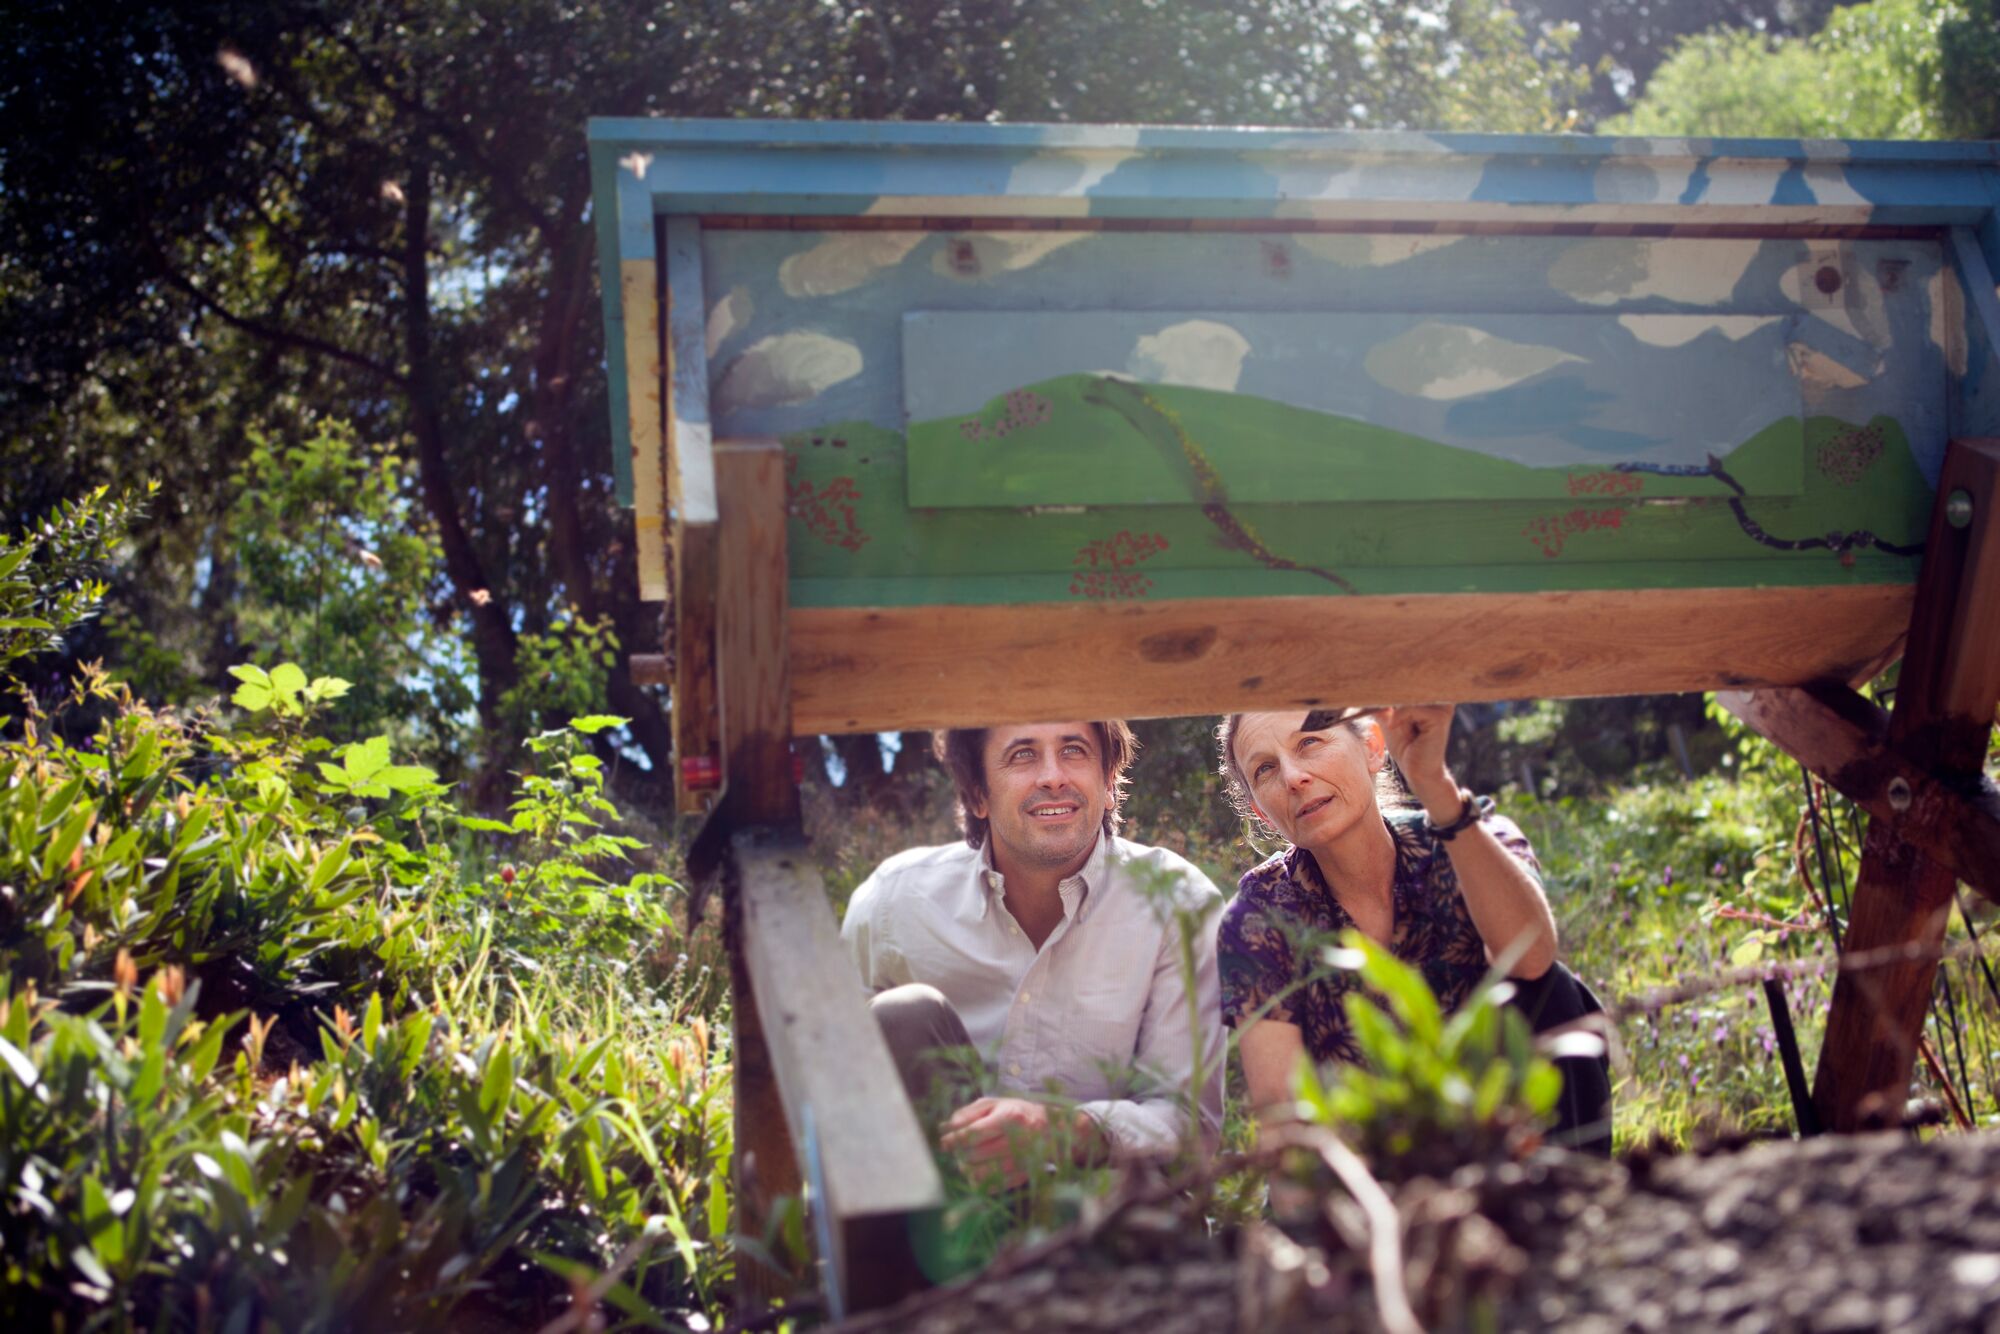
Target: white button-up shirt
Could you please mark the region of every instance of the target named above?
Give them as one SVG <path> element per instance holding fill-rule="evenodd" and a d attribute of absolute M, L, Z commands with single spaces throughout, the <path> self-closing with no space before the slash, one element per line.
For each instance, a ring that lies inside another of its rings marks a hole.
<path fill-rule="evenodd" d="M 1212 1154 L 1221 1136 L 1224 1058 L 1215 940 L 1222 895 L 1198 869 L 1168 850 L 1101 837 L 1083 869 L 1058 887 L 1064 916 L 1038 951 L 1003 902 L 1004 883 L 985 852 L 960 844 L 906 851 L 886 861 L 854 892 L 841 931 L 868 987 L 876 992 L 912 982 L 935 986 L 952 1003 L 1004 1094 L 1035 1095 L 1054 1089 L 1095 1119 L 1116 1151 L 1126 1154 L 1168 1154 L 1188 1141 L 1188 1094 L 1195 1084 L 1198 1035 L 1200 1139 Z M 1191 925 L 1193 1003 L 1190 1007 L 1181 928 L 1182 914 Z"/>

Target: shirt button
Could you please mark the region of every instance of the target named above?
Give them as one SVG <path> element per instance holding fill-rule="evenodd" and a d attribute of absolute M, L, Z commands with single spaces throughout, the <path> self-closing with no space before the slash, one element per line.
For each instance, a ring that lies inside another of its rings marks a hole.
<path fill-rule="evenodd" d="M 1029 993 L 1023 992 L 1020 997 L 1021 1004 L 1027 1004 L 1031 1003 L 1032 998 Z"/>
<path fill-rule="evenodd" d="M 1009 1063 L 1008 1070 L 1011 1075 L 1019 1076 L 1021 1068 L 1018 1062 Z"/>

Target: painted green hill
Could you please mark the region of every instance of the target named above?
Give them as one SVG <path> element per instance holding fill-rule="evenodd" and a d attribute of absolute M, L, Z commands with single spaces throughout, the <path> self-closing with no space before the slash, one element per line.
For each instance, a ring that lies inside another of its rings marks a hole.
<path fill-rule="evenodd" d="M 919 506 L 1062 505 L 1148 505 L 1189 503 L 1191 487 L 1239 502 L 1558 499 L 1578 494 L 1629 494 L 1614 483 L 1596 487 L 1578 478 L 1618 474 L 1614 467 L 1570 464 L 1536 468 L 1340 415 L 1292 406 L 1252 395 L 1182 386 L 1142 385 L 1120 377 L 1079 373 L 1039 382 L 994 399 L 975 415 L 913 423 L 909 436 L 910 501 Z M 1801 487 L 1802 429 L 1797 418 L 1779 419 L 1747 442 L 1731 442 L 1728 466 L 1739 484 L 1752 495 L 1796 495 Z M 1651 496 L 1725 495 L 1729 489 L 1711 477 L 1647 474 L 1642 489 Z M 1189 468 L 1207 473 L 1196 483 Z"/>

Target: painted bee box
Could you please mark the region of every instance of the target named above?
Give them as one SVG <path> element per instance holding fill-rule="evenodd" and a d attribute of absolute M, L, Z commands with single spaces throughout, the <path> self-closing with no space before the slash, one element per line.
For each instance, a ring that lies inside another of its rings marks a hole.
<path fill-rule="evenodd" d="M 1064 634 L 1104 648 L 1099 668 L 1128 684 L 1153 666 L 1178 672 L 1135 712 L 1455 686 L 1456 698 L 1739 683 L 1857 669 L 1901 634 L 1948 438 L 2000 434 L 1994 281 L 2000 146 L 1743 143 L 1222 130 L 612 121 L 592 123 L 622 489 L 636 507 L 645 588 L 669 595 L 667 549 L 716 517 L 711 442 L 775 438 L 786 452 L 794 674 L 804 729 L 949 721 L 969 674 L 998 708 L 1023 653 Z M 1345 648 L 1405 656 L 1364 670 L 1302 663 L 1274 677 L 1241 658 L 1315 625 Z M 1594 627 L 1615 670 L 1576 670 L 1491 628 L 1501 620 L 1580 643 Z M 1457 669 L 1429 681 L 1405 659 L 1452 629 Z M 1698 636 L 1699 644 L 1634 645 L 1654 612 Z M 1299 684 L 1347 671 L 1338 690 Z"/>

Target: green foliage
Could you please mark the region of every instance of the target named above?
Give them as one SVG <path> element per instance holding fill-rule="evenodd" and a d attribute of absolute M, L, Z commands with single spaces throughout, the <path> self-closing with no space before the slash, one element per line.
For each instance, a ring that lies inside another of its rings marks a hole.
<path fill-rule="evenodd" d="M 1822 30 L 1806 38 L 1772 38 L 1745 28 L 1718 27 L 1685 39 L 1657 71 L 1631 113 L 1604 124 L 1607 132 L 1652 135 L 1725 135 L 1821 138 L 1939 138 L 1961 127 L 1959 105 L 1942 83 L 1942 36 L 1948 27 L 1955 36 L 1954 89 L 2000 75 L 2000 59 L 1981 62 L 1963 8 L 1952 0 L 1873 0 L 1834 9 Z"/>
<path fill-rule="evenodd" d="M 0 679 L 15 679 L 23 660 L 62 649 L 67 634 L 96 613 L 108 587 L 101 578 L 131 525 L 142 516 L 157 488 L 149 485 L 142 493 L 127 492 L 115 497 L 101 487 L 79 500 L 64 502 L 20 535 L 0 534 Z"/>
<path fill-rule="evenodd" d="M 447 1327 L 469 1300 L 508 1324 L 539 1325 L 622 1252 L 633 1262 L 605 1299 L 651 1327 L 676 1311 L 718 1311 L 730 1269 L 728 1050 L 709 1025 L 720 996 L 707 968 L 675 951 L 669 880 L 656 873 L 605 875 L 639 846 L 604 827 L 616 818 L 582 737 L 619 721 L 598 716 L 538 739 L 506 832 L 517 860 L 489 873 L 431 769 L 398 761 L 387 735 L 337 746 L 315 735 L 346 683 L 283 664 L 239 670 L 235 721 L 193 720 L 144 707 L 98 673 L 84 676 L 68 704 L 103 718 L 88 743 L 72 745 L 39 713 L 0 752 L 0 1191 L 0 1323 L 12 1327 L 340 1329 Z"/>
<path fill-rule="evenodd" d="M 1369 1161 L 1377 1175 L 1394 1178 L 1426 1174 L 1446 1175 L 1455 1164 L 1492 1159 L 1514 1151 L 1545 1122 L 1561 1090 L 1561 1079 L 1553 1064 L 1539 1054 L 1526 1018 L 1505 1004 L 1513 988 L 1496 973 L 1448 1017 L 1420 973 L 1359 932 L 1348 930 L 1331 962 L 1358 971 L 1367 989 L 1348 995 L 1345 1009 L 1364 1061 L 1319 1071 L 1309 1058 L 1301 1064 L 1299 1110 L 1310 1120 L 1340 1130 Z"/>
<path fill-rule="evenodd" d="M 606 707 L 606 673 L 617 666 L 619 641 L 609 619 L 587 620 L 573 614 L 553 623 L 546 632 L 526 631 L 520 636 L 517 657 L 519 676 L 500 696 L 500 715 L 523 736 L 576 715 L 601 713 Z"/>
<path fill-rule="evenodd" d="M 350 425 L 329 421 L 287 444 L 253 433 L 249 455 L 238 472 L 228 528 L 239 585 L 232 601 L 235 636 L 266 661 L 292 654 L 311 672 L 347 680 L 349 687 L 327 713 L 327 726 L 343 731 L 389 729 L 407 741 L 419 737 L 441 752 L 451 749 L 473 698 L 466 685 L 474 674 L 456 618 L 437 616 L 443 560 L 432 527 L 409 498 L 402 465 L 388 452 L 364 448 Z"/>

